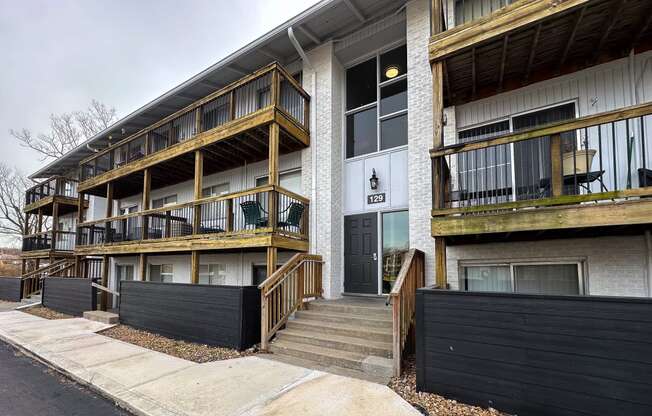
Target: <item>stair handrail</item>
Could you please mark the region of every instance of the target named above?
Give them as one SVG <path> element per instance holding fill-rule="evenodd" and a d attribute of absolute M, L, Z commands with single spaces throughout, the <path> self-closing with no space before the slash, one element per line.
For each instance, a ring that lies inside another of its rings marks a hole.
<path fill-rule="evenodd" d="M 394 375 L 398 377 L 401 373 L 402 355 L 406 345 L 411 327 L 415 324 L 416 306 L 416 290 L 421 287 L 425 286 L 425 268 L 424 264 L 425 256 L 423 252 L 417 249 L 410 249 L 404 257 L 399 274 L 391 291 L 388 295 L 388 301 L 392 306 L 393 336 L 392 346 Z"/>
<path fill-rule="evenodd" d="M 33 276 L 34 275 L 42 273 L 66 262 L 66 259 L 62 259 L 53 262 L 47 265 L 31 271 L 26 273 L 21 276 L 22 279 L 26 279 Z"/>
<path fill-rule="evenodd" d="M 44 278 L 67 271 L 72 270 L 75 266 L 75 262 L 69 259 L 63 259 L 57 260 L 37 269 L 26 273 L 21 276 L 21 285 L 22 297 L 26 298 L 41 290 Z"/>
<path fill-rule="evenodd" d="M 304 253 L 297 253 L 257 287 L 261 290 L 261 350 L 267 350 L 269 342 L 274 335 L 287 321 L 294 312 L 302 307 L 305 300 L 311 298 L 317 298 L 322 296 L 322 256 Z"/>

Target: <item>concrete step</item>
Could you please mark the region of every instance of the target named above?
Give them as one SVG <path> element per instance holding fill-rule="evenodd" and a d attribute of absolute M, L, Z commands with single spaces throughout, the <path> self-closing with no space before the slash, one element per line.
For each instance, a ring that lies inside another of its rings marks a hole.
<path fill-rule="evenodd" d="M 354 315 L 368 317 L 389 317 L 391 320 L 391 306 L 385 306 L 384 301 L 361 301 L 357 300 L 353 301 L 345 300 L 347 301 L 336 300 L 332 301 L 324 300 L 318 300 L 308 303 L 308 310 L 319 312 L 329 312 Z"/>
<path fill-rule="evenodd" d="M 314 333 L 328 334 L 359 338 L 379 342 L 392 342 L 392 332 L 391 327 L 389 330 L 374 328 L 363 328 L 356 326 L 309 320 L 303 319 L 294 319 L 287 322 L 286 329 L 297 330 Z"/>
<path fill-rule="evenodd" d="M 342 324 L 359 326 L 363 328 L 367 328 L 392 329 L 392 321 L 391 316 L 386 316 L 378 314 L 364 315 L 359 315 L 327 311 L 303 310 L 301 311 L 297 311 L 295 315 L 296 319 L 304 319 L 323 322 L 330 322 L 338 324 Z"/>
<path fill-rule="evenodd" d="M 380 376 L 366 373 L 362 371 L 339 367 L 335 366 L 323 365 L 316 362 L 291 356 L 287 356 L 279 353 L 273 354 L 263 354 L 258 356 L 261 358 L 301 367 L 320 371 L 342 376 L 359 379 L 379 384 L 387 385 L 392 377 L 384 376 Z"/>
<path fill-rule="evenodd" d="M 321 347 L 353 352 L 368 355 L 373 355 L 388 358 L 392 358 L 392 344 L 389 342 L 380 342 L 354 337 L 326 334 L 319 332 L 285 329 L 277 333 L 276 339 L 297 343 L 313 345 Z"/>
<path fill-rule="evenodd" d="M 85 311 L 83 314 L 83 318 L 89 320 L 106 324 L 110 325 L 119 324 L 119 315 L 114 313 L 102 311 Z"/>
<path fill-rule="evenodd" d="M 341 367 L 361 371 L 376 376 L 391 376 L 393 370 L 392 365 L 392 360 L 385 358 L 317 346 L 313 345 L 297 343 L 277 339 L 270 346 L 270 352 L 316 362 L 321 365 Z"/>

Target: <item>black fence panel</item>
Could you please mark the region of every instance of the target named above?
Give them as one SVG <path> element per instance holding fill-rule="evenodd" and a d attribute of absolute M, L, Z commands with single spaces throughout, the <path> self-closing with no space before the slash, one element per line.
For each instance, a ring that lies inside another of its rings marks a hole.
<path fill-rule="evenodd" d="M 21 297 L 22 279 L 15 277 L 4 277 L 0 276 L 0 300 L 3 300 L 13 302 L 21 302 Z"/>
<path fill-rule="evenodd" d="M 260 291 L 255 287 L 222 286 L 161 283 L 134 281 L 122 281 L 120 287 L 120 321 L 125 324 L 160 334 L 172 338 L 212 345 L 235 348 L 241 350 L 260 342 Z"/>
<path fill-rule="evenodd" d="M 636 298 L 525 295 L 519 294 L 464 292 L 422 289 L 417 292 L 417 389 L 438 394 L 467 403 L 493 408 L 523 416 L 536 415 L 652 415 L 652 299 Z"/>
<path fill-rule="evenodd" d="M 95 310 L 97 306 L 97 290 L 91 284 L 91 279 L 75 278 L 62 278 L 48 277 L 43 280 L 42 305 L 59 312 L 75 316 L 82 316 L 85 311 Z"/>

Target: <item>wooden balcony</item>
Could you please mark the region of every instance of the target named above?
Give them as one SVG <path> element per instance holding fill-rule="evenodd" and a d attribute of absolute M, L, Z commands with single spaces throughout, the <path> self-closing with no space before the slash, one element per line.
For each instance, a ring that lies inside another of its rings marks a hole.
<path fill-rule="evenodd" d="M 76 233 L 64 231 L 46 231 L 29 235 L 23 236 L 22 249 L 21 257 L 25 259 L 30 258 L 59 257 L 72 256 L 75 248 Z"/>
<path fill-rule="evenodd" d="M 437 86 L 442 88 L 444 105 L 457 105 L 578 70 L 601 63 L 627 56 L 631 50 L 641 52 L 652 48 L 652 2 L 645 0 L 502 0 L 487 2 L 480 0 L 458 0 L 455 9 L 456 19 L 447 28 L 443 16 L 445 10 L 441 1 L 433 2 L 433 35 L 430 40 L 429 52 Z"/>
<path fill-rule="evenodd" d="M 82 223 L 78 225 L 76 255 L 109 255 L 242 249 L 257 249 L 271 247 L 299 251 L 308 251 L 309 200 L 277 186 L 268 185 L 222 196 L 199 199 L 194 201 L 96 221 Z"/>
<path fill-rule="evenodd" d="M 42 215 L 53 216 L 53 209 L 55 201 L 58 205 L 59 215 L 62 215 L 77 211 L 78 207 L 78 197 L 77 188 L 78 184 L 76 180 L 60 176 L 55 176 L 33 186 L 26 191 L 24 213 L 35 213 L 40 211 Z"/>
<path fill-rule="evenodd" d="M 84 193 L 105 196 L 107 183 L 114 182 L 114 198 L 120 198 L 141 192 L 144 170 L 149 169 L 153 186 L 157 188 L 192 179 L 194 174 L 195 151 L 202 151 L 205 159 L 204 170 L 206 175 L 266 159 L 268 155 L 270 131 L 272 125 L 278 126 L 279 153 L 288 153 L 309 146 L 309 96 L 286 70 L 274 63 L 198 101 L 81 162 L 79 191 Z"/>
<path fill-rule="evenodd" d="M 641 233 L 641 224 L 652 224 L 652 166 L 652 104 L 648 103 L 500 136 L 485 140 L 468 142 L 432 150 L 434 198 L 432 217 L 432 236 L 446 239 L 450 243 L 467 243 L 504 240 L 635 233 Z"/>

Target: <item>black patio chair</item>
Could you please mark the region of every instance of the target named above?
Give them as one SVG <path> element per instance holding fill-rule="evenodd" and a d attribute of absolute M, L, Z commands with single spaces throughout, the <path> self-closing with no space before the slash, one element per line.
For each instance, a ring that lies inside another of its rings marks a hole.
<path fill-rule="evenodd" d="M 279 221 L 278 224 L 279 227 L 284 229 L 290 227 L 300 229 L 300 224 L 303 212 L 305 208 L 303 204 L 296 202 L 291 202 L 288 206 L 281 214 L 287 212 L 287 215 L 285 221 Z"/>
<path fill-rule="evenodd" d="M 246 201 L 241 203 L 240 202 L 241 210 L 242 209 L 245 221 L 245 227 L 250 225 L 257 228 L 262 227 L 266 227 L 268 223 L 267 211 L 264 210 L 261 204 L 257 201 Z"/>

